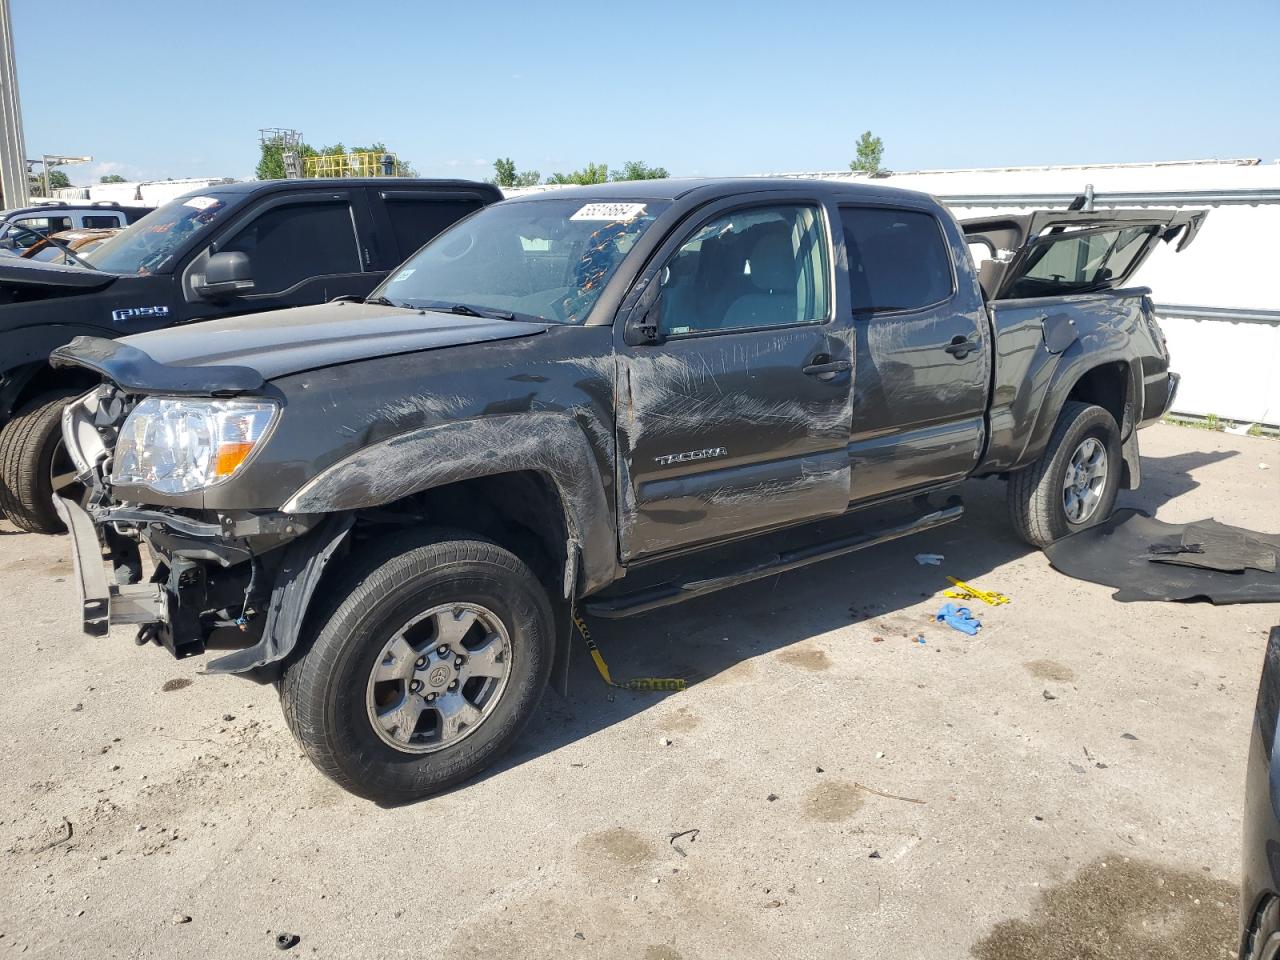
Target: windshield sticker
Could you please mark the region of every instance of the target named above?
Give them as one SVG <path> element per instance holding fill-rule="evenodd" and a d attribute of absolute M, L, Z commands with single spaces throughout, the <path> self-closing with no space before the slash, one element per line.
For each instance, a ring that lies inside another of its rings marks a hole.
<path fill-rule="evenodd" d="M 605 203 L 588 203 L 582 207 L 569 218 L 573 221 L 630 221 L 643 214 L 645 210 L 645 203 Z"/>
<path fill-rule="evenodd" d="M 392 282 L 397 283 L 406 280 L 415 272 L 415 268 L 406 268 L 402 270 L 393 278 Z"/>
<path fill-rule="evenodd" d="M 200 196 L 188 199 L 184 202 L 183 206 L 194 208 L 198 210 L 205 210 L 219 202 L 216 198 Z"/>

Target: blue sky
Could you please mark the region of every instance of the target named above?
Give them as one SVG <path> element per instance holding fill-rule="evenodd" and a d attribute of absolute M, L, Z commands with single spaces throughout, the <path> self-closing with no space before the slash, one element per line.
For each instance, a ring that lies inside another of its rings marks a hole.
<path fill-rule="evenodd" d="M 844 168 L 860 132 L 869 128 L 885 140 L 885 165 L 898 169 L 1253 156 L 1280 159 L 1280 0 L 1037 3 L 911 2 L 756 2 L 534 3 L 333 2 L 328 0 L 197 3 L 190 0 L 11 0 L 28 153 L 93 154 L 95 164 L 65 168 L 75 183 L 116 171 L 128 177 L 251 176 L 259 126 L 297 127 L 312 144 L 384 141 L 426 175 L 486 177 L 495 156 L 511 156 L 520 168 L 550 172 L 641 158 L 679 175 L 717 175 Z"/>

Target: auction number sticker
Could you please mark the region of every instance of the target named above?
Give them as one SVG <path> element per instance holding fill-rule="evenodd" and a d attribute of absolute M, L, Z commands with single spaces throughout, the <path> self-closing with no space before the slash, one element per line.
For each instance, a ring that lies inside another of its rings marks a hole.
<path fill-rule="evenodd" d="M 600 202 L 586 204 L 569 218 L 573 221 L 630 221 L 643 214 L 646 206 L 644 203 L 627 203 L 619 202 L 609 203 Z"/>
<path fill-rule="evenodd" d="M 199 196 L 189 199 L 184 202 L 184 206 L 193 208 L 199 210 L 205 210 L 219 203 L 216 198 Z"/>

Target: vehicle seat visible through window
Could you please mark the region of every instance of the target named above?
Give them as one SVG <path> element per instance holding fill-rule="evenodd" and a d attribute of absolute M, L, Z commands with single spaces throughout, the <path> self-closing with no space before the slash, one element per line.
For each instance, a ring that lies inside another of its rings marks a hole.
<path fill-rule="evenodd" d="M 767 224 L 767 229 L 756 228 L 760 235 L 754 238 L 741 267 L 741 274 L 748 282 L 748 291 L 733 300 L 725 311 L 722 324 L 726 328 L 734 328 L 794 323 L 798 318 L 797 287 L 797 266 L 792 240 L 791 223 L 780 222 Z"/>

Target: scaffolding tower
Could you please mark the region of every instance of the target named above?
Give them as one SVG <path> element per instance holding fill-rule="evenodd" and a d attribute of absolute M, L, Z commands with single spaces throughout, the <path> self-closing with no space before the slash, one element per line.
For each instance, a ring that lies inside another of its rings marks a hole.
<path fill-rule="evenodd" d="M 368 177 L 399 176 L 400 167 L 397 155 L 393 153 L 373 152 L 355 152 L 351 153 L 307 157 L 303 159 L 306 177 Z"/>

